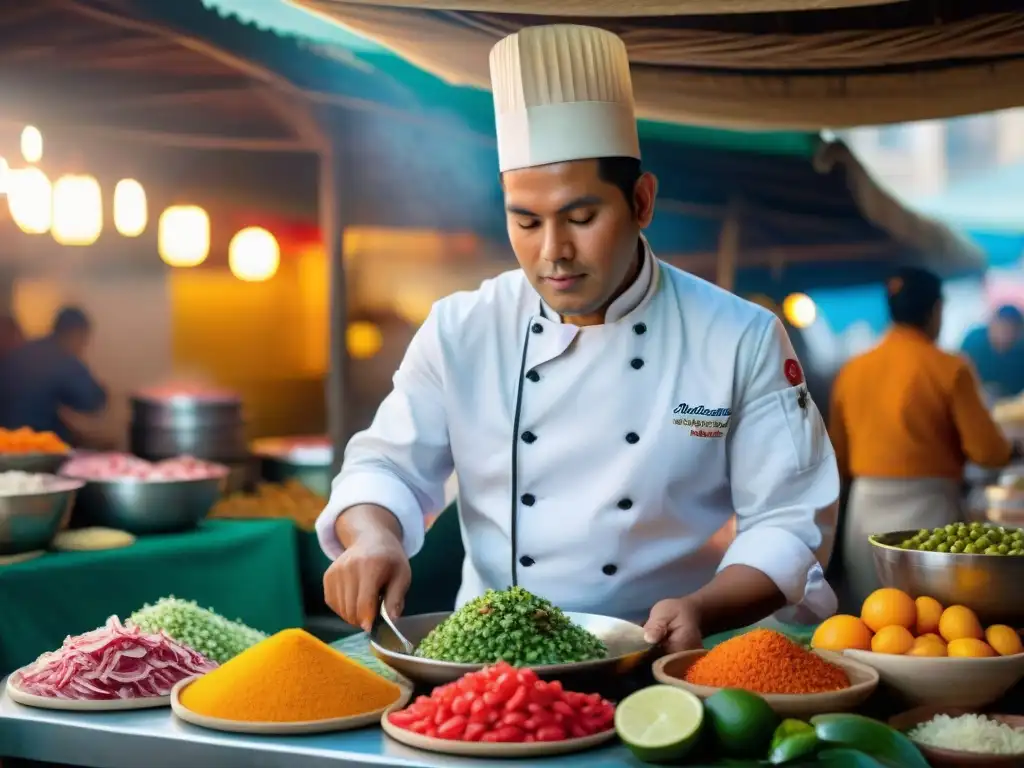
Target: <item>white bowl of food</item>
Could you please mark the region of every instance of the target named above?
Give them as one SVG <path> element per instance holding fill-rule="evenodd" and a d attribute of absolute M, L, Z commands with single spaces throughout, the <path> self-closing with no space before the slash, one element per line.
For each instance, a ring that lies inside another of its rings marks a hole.
<path fill-rule="evenodd" d="M 882 683 L 899 693 L 911 704 L 918 705 L 970 708 L 987 706 L 1001 697 L 1024 677 L 1024 654 L 980 658 L 968 657 L 929 657 L 879 653 L 851 649 L 844 651 L 844 656 L 876 669 Z"/>

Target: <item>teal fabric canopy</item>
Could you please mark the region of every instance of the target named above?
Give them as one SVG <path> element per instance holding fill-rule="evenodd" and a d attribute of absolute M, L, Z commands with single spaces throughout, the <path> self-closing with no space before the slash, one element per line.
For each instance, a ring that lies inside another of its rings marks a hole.
<path fill-rule="evenodd" d="M 942 194 L 916 201 L 914 206 L 926 214 L 949 222 L 962 229 L 1019 234 L 1024 232 L 1024 160 L 973 177 L 961 183 L 953 185 Z"/>

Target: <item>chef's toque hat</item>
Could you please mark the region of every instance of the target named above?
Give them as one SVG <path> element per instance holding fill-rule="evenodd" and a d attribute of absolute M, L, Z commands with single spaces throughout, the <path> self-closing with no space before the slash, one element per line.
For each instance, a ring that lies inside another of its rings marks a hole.
<path fill-rule="evenodd" d="M 640 158 L 640 152 L 628 58 L 624 42 L 613 33 L 598 28 L 575 25 L 548 25 L 526 28 L 501 40 L 490 52 L 490 70 L 495 108 L 500 172 L 560 162 L 615 156 Z"/>

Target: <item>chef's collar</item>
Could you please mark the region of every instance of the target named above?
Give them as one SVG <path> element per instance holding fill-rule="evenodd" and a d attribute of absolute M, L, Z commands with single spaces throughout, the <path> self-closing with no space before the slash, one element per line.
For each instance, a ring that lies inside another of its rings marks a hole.
<path fill-rule="evenodd" d="M 640 240 L 643 250 L 641 270 L 632 284 L 617 298 L 610 304 L 605 314 L 604 323 L 612 323 L 621 319 L 638 307 L 643 301 L 651 286 L 654 274 L 654 256 L 646 239 L 641 235 Z M 541 313 L 545 318 L 554 322 L 562 322 L 560 315 L 541 299 Z"/>

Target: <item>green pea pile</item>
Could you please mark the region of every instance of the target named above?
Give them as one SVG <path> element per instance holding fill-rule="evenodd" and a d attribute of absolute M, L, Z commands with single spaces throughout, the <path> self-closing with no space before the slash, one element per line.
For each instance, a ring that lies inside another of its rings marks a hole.
<path fill-rule="evenodd" d="M 520 587 L 514 587 L 504 591 L 489 590 L 482 596 L 468 603 L 431 631 L 415 650 L 417 656 L 436 660 L 469 664 L 487 664 L 504 661 L 514 666 L 533 666 L 579 662 L 599 659 L 607 657 L 607 648 L 599 638 L 575 624 L 557 607 Z"/>
<path fill-rule="evenodd" d="M 930 530 L 922 529 L 916 535 L 903 541 L 900 545 L 902 549 L 962 554 L 1006 555 L 1019 556 L 1024 555 L 1024 531 L 1017 529 L 1009 529 L 989 523 L 973 522 L 952 524 Z"/>

